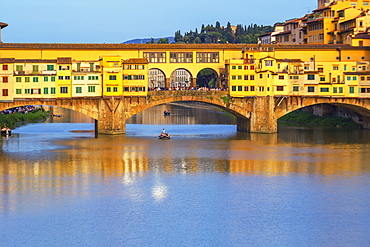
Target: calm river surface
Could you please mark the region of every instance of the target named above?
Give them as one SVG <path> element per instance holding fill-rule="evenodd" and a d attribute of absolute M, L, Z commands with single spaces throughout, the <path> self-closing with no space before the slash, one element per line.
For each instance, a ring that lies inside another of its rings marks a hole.
<path fill-rule="evenodd" d="M 236 133 L 235 119 L 221 111 L 213 111 L 196 104 L 186 107 L 176 104 L 152 108 L 130 119 L 127 125 L 127 135 L 109 136 L 101 135 L 95 140 L 93 133 L 75 133 L 70 130 L 93 130 L 92 120 L 79 114 L 58 108 L 53 110 L 55 114 L 64 114 L 61 118 L 48 119 L 45 123 L 31 124 L 15 129 L 12 137 L 0 140 L 0 246 L 233 246 L 370 246 L 370 131 L 321 128 L 279 126 L 279 134 L 256 134 Z M 174 137 L 170 140 L 158 140 L 157 135 L 165 128 Z M 162 116 L 165 109 L 171 110 L 171 116 Z"/>

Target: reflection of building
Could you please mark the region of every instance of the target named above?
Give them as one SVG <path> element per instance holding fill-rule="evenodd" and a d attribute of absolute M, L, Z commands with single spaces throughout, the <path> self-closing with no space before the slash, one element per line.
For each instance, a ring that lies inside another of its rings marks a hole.
<path fill-rule="evenodd" d="M 187 70 L 183 69 L 176 69 L 171 75 L 171 87 L 180 88 L 190 87 L 191 77 L 190 73 Z"/>
<path fill-rule="evenodd" d="M 161 70 L 157 69 L 150 69 L 149 72 L 149 88 L 154 88 L 165 87 L 165 76 Z"/>

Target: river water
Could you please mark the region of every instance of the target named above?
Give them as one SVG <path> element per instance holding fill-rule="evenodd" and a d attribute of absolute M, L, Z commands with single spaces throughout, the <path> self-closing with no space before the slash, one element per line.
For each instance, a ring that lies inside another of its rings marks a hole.
<path fill-rule="evenodd" d="M 370 131 L 324 128 L 279 126 L 279 134 L 258 134 L 236 133 L 235 119 L 226 113 L 196 104 L 187 105 L 171 104 L 152 108 L 128 120 L 126 136 L 100 136 L 96 140 L 93 133 L 75 133 L 70 130 L 93 130 L 92 119 L 72 111 L 55 108 L 53 113 L 64 115 L 60 118 L 49 119 L 43 123 L 31 124 L 15 129 L 12 137 L 1 139 L 0 166 L 0 246 L 370 246 Z M 172 136 L 172 140 L 159 140 L 157 136 L 164 127 Z M 171 116 L 162 116 L 165 109 L 171 110 Z"/>

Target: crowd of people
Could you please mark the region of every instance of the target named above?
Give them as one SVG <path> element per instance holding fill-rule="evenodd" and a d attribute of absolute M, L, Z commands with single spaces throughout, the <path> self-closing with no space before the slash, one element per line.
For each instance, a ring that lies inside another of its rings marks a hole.
<path fill-rule="evenodd" d="M 154 88 L 149 88 L 149 91 L 167 91 L 188 90 L 195 90 L 212 91 L 226 91 L 229 89 L 221 88 L 217 88 L 199 87 L 171 87 L 167 88 L 163 87 L 156 87 Z"/>
<path fill-rule="evenodd" d="M 35 111 L 35 106 L 30 105 L 28 106 L 24 106 L 11 108 L 0 112 L 0 114 L 4 114 L 21 113 L 26 114 L 33 111 L 34 109 Z"/>

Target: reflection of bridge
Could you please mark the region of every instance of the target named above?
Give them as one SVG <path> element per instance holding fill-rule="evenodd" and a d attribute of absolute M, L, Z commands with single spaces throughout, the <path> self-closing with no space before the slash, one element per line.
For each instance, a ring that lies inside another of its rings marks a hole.
<path fill-rule="evenodd" d="M 159 105 L 179 101 L 194 101 L 208 103 L 224 109 L 237 117 L 237 127 L 238 131 L 243 131 L 259 133 L 272 133 L 277 132 L 277 119 L 290 112 L 303 107 L 321 104 L 327 104 L 335 106 L 338 109 L 348 109 L 359 116 L 361 121 L 365 128 L 370 128 L 370 99 L 364 98 L 346 98 L 324 97 L 302 96 L 259 96 L 238 98 L 230 97 L 227 91 L 179 90 L 181 91 L 152 91 L 145 97 L 97 97 L 85 98 L 53 99 L 15 100 L 12 102 L 4 102 L 0 103 L 0 110 L 25 105 L 44 105 L 57 106 L 77 111 L 87 115 L 96 120 L 96 129 L 99 133 L 108 134 L 118 134 L 125 133 L 125 123 L 127 119 L 140 112 L 148 108 Z"/>

